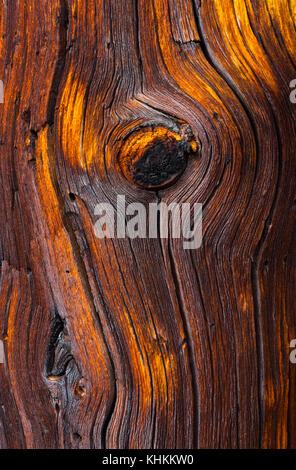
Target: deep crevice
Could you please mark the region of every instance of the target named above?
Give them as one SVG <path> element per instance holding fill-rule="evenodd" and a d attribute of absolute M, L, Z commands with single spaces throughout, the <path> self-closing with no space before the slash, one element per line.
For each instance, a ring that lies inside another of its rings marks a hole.
<path fill-rule="evenodd" d="M 59 47 L 58 56 L 50 91 L 49 98 L 47 106 L 47 122 L 49 126 L 53 125 L 56 105 L 58 95 L 59 87 L 62 77 L 65 65 L 65 61 L 67 52 L 67 36 L 69 21 L 69 11 L 68 7 L 67 0 L 60 0 L 60 15 L 57 20 L 59 27 Z"/>
<path fill-rule="evenodd" d="M 198 443 L 199 425 L 199 403 L 198 380 L 196 369 L 194 351 L 194 347 L 192 339 L 187 321 L 186 308 L 183 301 L 182 296 L 182 291 L 179 280 L 170 243 L 168 241 L 168 256 L 170 261 L 172 278 L 175 286 L 175 290 L 183 326 L 187 344 L 189 364 L 192 380 L 193 404 L 193 437 L 192 435 L 193 443 L 193 448 L 197 448 Z"/>
<path fill-rule="evenodd" d="M 251 278 L 253 294 L 254 310 L 254 318 L 256 333 L 257 355 L 258 368 L 260 372 L 258 379 L 258 385 L 260 394 L 259 403 L 259 428 L 260 444 L 262 447 L 263 441 L 264 415 L 264 378 L 263 374 L 264 368 L 263 340 L 262 323 L 261 298 L 261 294 L 259 276 L 259 269 L 265 241 L 268 234 L 270 222 L 273 216 L 278 198 L 282 172 L 282 163 L 281 134 L 275 114 L 273 103 L 262 83 L 261 84 L 266 98 L 270 106 L 276 132 L 278 157 L 278 174 L 273 199 L 269 213 L 265 221 L 264 227 L 259 241 L 257 245 L 251 265 Z M 259 141 L 256 123 L 244 100 L 243 96 L 233 80 L 223 68 L 221 64 L 218 63 L 212 58 L 209 46 L 207 44 L 203 30 L 199 11 L 200 6 L 196 5 L 196 0 L 192 0 L 197 27 L 201 38 L 201 47 L 206 59 L 216 71 L 226 82 L 238 98 L 249 120 L 253 130 L 256 147 L 256 156 L 260 155 L 259 146 Z M 260 34 L 255 34 L 261 46 L 267 55 L 276 71 L 280 74 L 277 70 L 272 60 L 265 47 Z M 258 173 L 258 158 L 256 158 L 255 179 Z"/>
<path fill-rule="evenodd" d="M 196 0 L 192 0 L 193 4 L 193 10 L 196 24 L 200 39 L 200 46 L 205 58 L 213 68 L 227 84 L 234 93 L 246 114 L 253 132 L 257 156 L 255 166 L 254 182 L 258 173 L 259 138 L 256 123 L 246 103 L 242 94 L 231 77 L 219 62 L 212 57 L 210 48 L 207 43 L 205 34 L 202 25 L 200 10 L 201 4 Z M 262 332 L 262 324 L 261 305 L 258 287 L 258 277 L 254 271 L 255 264 L 252 264 L 251 276 L 252 278 L 252 288 L 254 295 L 254 318 L 256 333 L 257 357 L 258 367 L 260 371 L 263 371 Z M 260 395 L 258 404 L 259 412 L 259 440 L 261 445 L 263 437 L 263 420 L 264 400 L 263 379 L 262 375 L 258 375 L 258 387 Z M 260 238 L 259 245 L 264 244 L 264 238 Z M 256 269 L 258 273 L 258 266 L 259 262 L 257 258 L 255 270 Z M 240 439 L 238 435 L 238 444 Z M 239 423 L 239 415 L 238 417 L 238 425 Z"/>
<path fill-rule="evenodd" d="M 55 315 L 52 322 L 46 354 L 45 366 L 46 376 L 48 378 L 55 378 L 62 377 L 66 374 L 67 368 L 69 364 L 73 359 L 73 355 L 71 354 L 71 350 L 70 341 L 65 339 L 66 331 L 66 325 L 64 320 L 60 316 L 56 310 Z"/>

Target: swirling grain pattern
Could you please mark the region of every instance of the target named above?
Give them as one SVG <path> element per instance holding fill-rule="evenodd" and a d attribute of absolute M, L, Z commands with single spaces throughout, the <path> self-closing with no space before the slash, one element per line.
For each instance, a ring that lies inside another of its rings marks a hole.
<path fill-rule="evenodd" d="M 0 364 L 0 447 L 5 448 L 296 448 L 296 368 L 289 362 L 290 342 L 296 335 L 294 296 L 296 276 L 295 211 L 296 170 L 295 147 L 295 105 L 289 100 L 289 83 L 296 78 L 296 0 L 33 0 L 4 0 L 0 2 L 0 79 L 4 81 L 5 98 L 0 107 L 0 249 L 1 261 L 0 302 L 0 338 L 4 345 L 6 364 Z M 96 206 L 100 201 L 116 206 L 117 194 L 124 195 L 127 202 L 203 203 L 203 244 L 198 250 L 183 250 L 182 240 L 173 237 L 149 239 L 129 238 L 97 239 L 94 232 Z"/>

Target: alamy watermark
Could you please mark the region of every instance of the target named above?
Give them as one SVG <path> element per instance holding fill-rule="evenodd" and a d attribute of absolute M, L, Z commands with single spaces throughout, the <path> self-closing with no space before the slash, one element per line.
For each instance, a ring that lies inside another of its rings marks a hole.
<path fill-rule="evenodd" d="M 289 87 L 293 89 L 292 90 L 290 93 L 290 102 L 294 104 L 296 104 L 296 79 L 292 79 L 294 80 L 291 80 Z"/>
<path fill-rule="evenodd" d="M 98 217 L 94 227 L 96 237 L 100 239 L 105 238 L 128 238 L 132 239 L 139 238 L 147 238 L 151 239 L 160 238 L 182 238 L 183 246 L 184 249 L 196 249 L 200 247 L 202 243 L 202 204 L 198 203 L 177 203 L 173 202 L 168 205 L 163 202 L 159 203 L 150 203 L 146 206 L 139 202 L 126 204 L 126 199 L 124 195 L 117 195 L 116 207 L 108 203 L 100 203 L 95 206 L 94 214 Z"/>
<path fill-rule="evenodd" d="M 294 340 L 291 340 L 290 344 L 290 348 L 294 348 L 293 349 L 290 353 L 290 361 L 292 364 L 296 364 L 296 339 L 292 339 Z"/>
<path fill-rule="evenodd" d="M 2 103 L 3 105 L 4 101 L 4 85 L 2 80 L 0 80 L 0 103 Z"/>
<path fill-rule="evenodd" d="M 3 341 L 0 340 L 0 364 L 3 363 L 4 363 L 4 348 Z"/>

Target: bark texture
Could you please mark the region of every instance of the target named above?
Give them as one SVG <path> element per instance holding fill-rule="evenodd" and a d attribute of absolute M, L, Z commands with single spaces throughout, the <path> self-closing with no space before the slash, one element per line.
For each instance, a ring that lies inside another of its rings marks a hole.
<path fill-rule="evenodd" d="M 0 0 L 0 79 L 4 81 L 5 99 L 0 106 L 0 251 L 1 261 L 0 302 L 0 338 L 4 344 L 6 360 L 0 367 L 0 445 L 5 448 L 296 448 L 295 366 L 289 362 L 289 342 L 296 337 L 295 296 L 295 217 L 296 211 L 295 106 L 289 100 L 289 82 L 296 78 L 296 0 Z M 118 193 L 126 196 L 127 202 L 203 203 L 203 245 L 197 250 L 183 250 L 183 241 L 170 236 L 166 239 L 96 239 L 94 232 L 96 203 L 109 201 L 115 206 Z"/>

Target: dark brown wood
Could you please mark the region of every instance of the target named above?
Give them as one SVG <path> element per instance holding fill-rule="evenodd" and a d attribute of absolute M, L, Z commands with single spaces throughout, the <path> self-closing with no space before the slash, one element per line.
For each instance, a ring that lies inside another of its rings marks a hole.
<path fill-rule="evenodd" d="M 5 363 L 0 365 L 0 446 L 6 448 L 296 448 L 295 383 L 296 366 L 289 361 L 290 343 L 296 336 L 295 301 L 295 215 L 296 211 L 295 106 L 290 100 L 290 83 L 296 76 L 296 0 L 5 0 L 0 3 L 0 78 L 4 84 L 4 103 L 0 105 L 0 251 L 1 259 L 0 304 L 0 337 L 5 349 Z M 183 239 L 172 238 L 171 225 L 168 238 L 145 239 L 97 239 L 93 230 L 96 222 L 95 207 L 100 201 L 116 206 L 117 194 L 125 195 L 127 203 L 140 202 L 147 207 L 150 202 L 203 204 L 203 244 L 197 250 L 183 250 Z"/>

